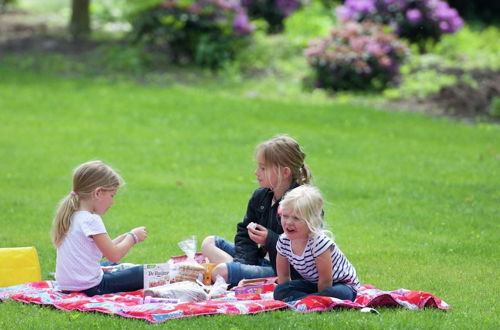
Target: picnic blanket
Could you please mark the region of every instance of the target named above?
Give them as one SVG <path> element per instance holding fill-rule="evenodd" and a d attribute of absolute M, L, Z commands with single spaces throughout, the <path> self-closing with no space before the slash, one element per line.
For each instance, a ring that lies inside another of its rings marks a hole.
<path fill-rule="evenodd" d="M 417 310 L 426 307 L 431 307 L 446 310 L 451 308 L 447 303 L 427 292 L 402 289 L 391 291 L 383 291 L 367 284 L 363 285 L 358 292 L 358 296 L 354 302 L 327 297 L 310 296 L 290 304 L 272 299 L 272 292 L 263 294 L 252 293 L 236 296 L 230 290 L 226 296 L 201 302 L 181 303 L 144 303 L 143 296 L 143 290 L 89 297 L 82 293 L 74 293 L 66 294 L 59 291 L 55 281 L 41 281 L 8 287 L 0 289 L 0 300 L 14 300 L 23 302 L 54 306 L 59 309 L 66 310 L 91 311 L 118 315 L 129 318 L 143 319 L 153 323 L 160 323 L 170 319 L 204 315 L 225 314 L 250 314 L 281 309 L 289 309 L 299 312 L 307 312 L 328 311 L 339 307 L 361 309 L 366 307 L 399 306 L 412 310 Z"/>

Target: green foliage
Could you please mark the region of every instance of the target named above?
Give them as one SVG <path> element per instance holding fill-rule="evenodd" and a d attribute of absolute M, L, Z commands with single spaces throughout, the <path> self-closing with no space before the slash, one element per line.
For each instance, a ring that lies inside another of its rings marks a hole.
<path fill-rule="evenodd" d="M 216 69 L 220 68 L 223 64 L 233 59 L 236 53 L 243 50 L 250 41 L 249 37 L 253 30 L 241 6 L 230 6 L 224 1 L 220 2 L 211 0 L 171 0 L 162 2 L 159 6 L 152 7 L 141 11 L 132 16 L 133 33 L 136 40 L 143 40 L 165 48 L 171 54 L 173 62 L 182 63 L 194 63 L 201 66 Z"/>
<path fill-rule="evenodd" d="M 490 106 L 490 115 L 494 117 L 500 118 L 500 97 L 494 97 Z"/>
<path fill-rule="evenodd" d="M 442 57 L 441 61 L 444 66 L 458 66 L 466 69 L 481 68 L 500 69 L 500 43 L 497 41 L 500 40 L 500 29 L 494 26 L 490 26 L 485 29 L 475 30 L 467 25 L 455 34 L 443 36 L 442 40 L 433 47 L 429 49 L 429 53 Z"/>
<path fill-rule="evenodd" d="M 433 69 L 425 69 L 414 72 L 411 72 L 410 67 L 407 65 L 401 69 L 402 77 L 402 83 L 396 87 L 389 88 L 383 91 L 384 96 L 390 99 L 401 99 L 413 97 L 417 97 L 422 100 L 430 94 L 439 92 L 442 87 L 454 85 L 457 81 L 457 77 L 454 75 L 441 73 Z"/>
<path fill-rule="evenodd" d="M 300 44 L 304 47 L 306 46 L 309 39 L 327 34 L 335 23 L 336 21 L 335 16 L 333 16 L 331 11 L 325 10 L 319 2 L 314 1 L 292 15 L 285 20 L 285 36 L 294 43 Z"/>
<path fill-rule="evenodd" d="M 284 31 L 284 20 L 301 7 L 304 0 L 241 0 L 242 5 L 246 8 L 249 15 L 255 19 L 261 19 L 261 18 L 267 22 L 267 32 L 271 34 L 276 33 L 280 33 Z"/>
<path fill-rule="evenodd" d="M 428 53 L 420 54 L 414 47 L 408 61 L 401 69 L 401 82 L 398 86 L 389 88 L 384 91 L 384 96 L 391 99 L 396 99 L 416 97 L 422 99 L 433 93 L 437 92 L 443 87 L 450 86 L 460 81 L 464 82 L 472 87 L 477 88 L 478 84 L 470 75 L 466 74 L 459 77 L 446 71 L 455 68 L 461 70 L 484 69 L 500 70 L 500 46 L 496 40 L 500 40 L 500 30 L 494 26 L 483 30 L 475 30 L 467 25 L 455 34 L 443 36 L 440 42 L 430 47 Z"/>

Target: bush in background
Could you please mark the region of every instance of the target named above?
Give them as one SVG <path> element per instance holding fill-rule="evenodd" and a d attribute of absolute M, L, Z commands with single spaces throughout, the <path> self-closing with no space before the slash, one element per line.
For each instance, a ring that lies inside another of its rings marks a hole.
<path fill-rule="evenodd" d="M 284 20 L 301 7 L 304 0 L 241 0 L 242 5 L 247 9 L 249 15 L 253 18 L 263 18 L 268 24 L 268 33 L 279 33 L 284 31 Z"/>
<path fill-rule="evenodd" d="M 463 17 L 467 20 L 478 20 L 484 23 L 489 24 L 497 24 L 497 27 L 500 20 L 500 1 L 482 0 L 447 0 L 450 6 L 455 7 L 462 17 Z"/>
<path fill-rule="evenodd" d="M 426 43 L 439 41 L 442 35 L 455 32 L 463 26 L 463 22 L 456 9 L 449 7 L 447 2 L 439 0 L 346 0 L 344 4 L 336 8 L 337 16 L 342 20 L 352 20 L 359 21 L 369 20 L 391 26 L 394 32 L 399 36 L 407 39 L 411 42 L 419 45 L 421 51 L 425 50 Z"/>
<path fill-rule="evenodd" d="M 234 58 L 235 54 L 246 46 L 249 42 L 249 37 L 254 29 L 250 23 L 245 10 L 238 0 L 165 0 L 158 5 L 144 9 L 132 16 L 133 32 L 137 40 L 145 40 L 150 43 L 162 46 L 167 46 L 173 61 L 179 63 L 192 62 L 201 66 L 215 69 L 219 68 L 226 62 Z"/>
<path fill-rule="evenodd" d="M 308 62 L 313 69 L 313 76 L 305 80 L 308 86 L 336 90 L 365 90 L 369 89 L 380 90 L 395 79 L 399 72 L 399 67 L 406 57 L 408 50 L 407 46 L 397 38 L 395 34 L 384 32 L 384 25 L 373 23 L 368 21 L 360 23 L 349 21 L 342 26 L 332 29 L 329 36 L 311 41 L 305 52 Z"/>

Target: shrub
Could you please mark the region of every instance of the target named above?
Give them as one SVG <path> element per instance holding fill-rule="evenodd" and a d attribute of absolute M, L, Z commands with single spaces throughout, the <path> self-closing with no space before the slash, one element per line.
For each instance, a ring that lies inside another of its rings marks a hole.
<path fill-rule="evenodd" d="M 263 18 L 268 24 L 268 33 L 281 33 L 284 29 L 284 20 L 302 6 L 302 0 L 241 0 L 242 5 L 247 8 L 249 15 L 254 18 Z"/>
<path fill-rule="evenodd" d="M 489 112 L 491 116 L 500 118 L 500 97 L 494 97 L 491 103 Z"/>
<path fill-rule="evenodd" d="M 254 29 L 249 21 L 245 10 L 238 0 L 165 0 L 158 5 L 141 11 L 133 16 L 132 23 L 136 40 L 144 40 L 159 45 L 167 46 L 174 62 L 193 62 L 198 65 L 215 69 L 220 67 L 227 61 L 233 59 L 236 53 L 249 43 L 249 37 Z"/>
<path fill-rule="evenodd" d="M 398 75 L 400 65 L 408 53 L 408 47 L 393 34 L 384 32 L 383 25 L 370 22 L 357 23 L 353 21 L 349 21 L 341 28 L 332 29 L 329 36 L 311 41 L 305 52 L 308 61 L 314 72 L 312 77 L 308 79 L 314 87 L 336 90 L 363 90 L 370 89 L 381 90 Z"/>
<path fill-rule="evenodd" d="M 500 20 L 500 1 L 482 0 L 448 0 L 447 2 L 453 7 L 457 9 L 461 16 L 468 20 L 479 20 L 487 24 L 498 24 Z"/>
<path fill-rule="evenodd" d="M 407 39 L 411 42 L 418 43 L 422 51 L 425 49 L 425 45 L 429 40 L 434 42 L 439 40 L 442 34 L 451 33 L 455 32 L 463 26 L 463 21 L 456 10 L 454 8 L 450 8 L 446 1 L 439 0 L 346 0 L 343 6 L 338 6 L 336 10 L 338 18 L 342 20 L 354 20 L 359 21 L 370 20 L 391 26 L 394 32 L 399 36 Z"/>

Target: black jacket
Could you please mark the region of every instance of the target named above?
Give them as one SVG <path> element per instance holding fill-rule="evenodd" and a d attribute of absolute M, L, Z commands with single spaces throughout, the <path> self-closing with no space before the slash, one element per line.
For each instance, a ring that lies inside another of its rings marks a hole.
<path fill-rule="evenodd" d="M 258 188 L 253 194 L 248 204 L 246 213 L 242 222 L 238 223 L 237 228 L 237 233 L 235 237 L 235 251 L 234 260 L 244 264 L 255 265 L 259 265 L 259 258 L 263 258 L 268 251 L 269 257 L 272 267 L 276 272 L 276 246 L 279 236 L 283 231 L 281 226 L 280 217 L 277 212 L 279 201 L 272 205 L 273 193 L 269 188 Z M 251 222 L 259 224 L 268 229 L 268 233 L 265 246 L 259 248 L 257 243 L 251 240 L 248 234 L 247 225 Z M 300 279 L 301 277 L 291 265 L 291 279 Z M 298 186 L 295 182 L 289 189 L 290 190 Z"/>

